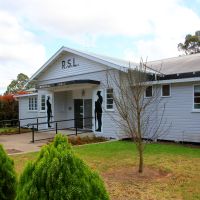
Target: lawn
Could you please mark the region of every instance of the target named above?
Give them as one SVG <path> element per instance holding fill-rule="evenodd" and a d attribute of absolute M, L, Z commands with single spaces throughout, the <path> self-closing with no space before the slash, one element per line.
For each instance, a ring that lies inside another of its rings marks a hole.
<path fill-rule="evenodd" d="M 0 128 L 0 135 L 3 134 L 18 134 L 19 132 L 19 128 L 17 127 L 7 127 L 3 128 Z M 26 128 L 22 128 L 20 129 L 21 133 L 23 133 L 30 132 L 31 130 Z"/>
<path fill-rule="evenodd" d="M 166 200 L 173 199 L 194 200 L 200 199 L 200 148 L 194 148 L 173 144 L 146 144 L 145 153 L 144 157 L 145 161 L 145 171 L 143 175 L 138 175 L 137 170 L 137 154 L 135 146 L 133 143 L 124 141 L 118 141 L 116 142 L 111 142 L 99 144 L 93 144 L 73 147 L 76 154 L 88 163 L 95 170 L 99 171 L 105 182 L 111 198 L 113 200 L 132 200 L 136 199 L 138 200 L 142 199 L 147 200 Z M 34 160 L 38 153 L 28 153 L 30 154 L 17 155 L 13 156 L 18 174 L 22 173 L 25 163 L 29 160 Z"/>

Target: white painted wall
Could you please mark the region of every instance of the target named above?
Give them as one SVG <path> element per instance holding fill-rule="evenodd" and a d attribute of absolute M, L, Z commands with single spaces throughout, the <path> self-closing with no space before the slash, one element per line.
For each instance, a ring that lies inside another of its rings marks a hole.
<path fill-rule="evenodd" d="M 56 61 L 54 65 L 52 65 L 48 71 L 47 71 L 39 78 L 38 85 L 50 84 L 52 83 L 69 81 L 76 80 L 85 80 L 83 79 L 95 80 L 99 81 L 102 83 L 98 86 L 94 86 L 90 89 L 85 89 L 85 93 L 84 98 L 82 95 L 82 90 L 85 88 L 73 90 L 72 93 L 72 99 L 80 99 L 82 98 L 88 99 L 92 98 L 93 100 L 93 116 L 94 114 L 94 104 L 97 90 L 102 90 L 102 94 L 104 101 L 102 107 L 103 105 L 102 124 L 102 130 L 104 130 L 100 133 L 95 133 L 99 135 L 99 136 L 112 137 L 118 137 L 120 132 L 121 132 L 113 120 L 111 116 L 115 115 L 116 117 L 116 113 L 115 111 L 109 112 L 111 111 L 106 111 L 105 106 L 105 88 L 107 85 L 107 69 L 108 67 L 90 60 L 72 55 L 73 54 L 68 54 L 70 55 L 65 56 L 57 61 Z M 61 67 L 61 61 L 64 59 L 75 57 L 76 58 L 76 62 L 80 64 L 80 66 L 78 67 L 62 70 Z M 55 91 L 55 104 L 57 104 L 56 102 L 60 102 L 61 100 L 61 96 L 59 101 L 56 96 L 56 92 Z M 112 70 L 114 74 L 118 73 L 117 70 Z M 71 87 L 66 85 L 67 89 Z M 93 126 L 93 129 L 95 132 L 95 126 Z M 95 124 L 94 119 L 93 121 L 93 125 Z M 60 117 L 63 115 L 59 113 Z M 53 76 L 51 75 L 54 74 Z M 53 79 L 51 78 L 54 77 Z M 73 105 L 72 108 L 73 110 Z M 72 101 L 73 104 L 73 100 Z"/>
<path fill-rule="evenodd" d="M 54 107 L 55 113 L 54 111 L 55 121 L 60 120 L 67 120 L 72 119 L 74 118 L 73 107 L 72 95 L 72 91 L 65 91 L 61 92 L 55 92 L 54 95 Z M 60 129 L 73 127 L 73 121 L 66 122 L 66 121 L 64 122 L 58 122 L 58 128 Z"/>
<path fill-rule="evenodd" d="M 60 92 L 50 91 L 50 88 L 44 89 L 38 91 L 38 108 L 40 108 L 40 97 L 42 94 L 51 95 L 52 103 L 52 109 L 55 120 L 65 118 L 73 118 L 74 110 L 73 99 L 77 98 L 93 98 L 93 111 L 94 109 L 94 103 L 97 90 L 102 90 L 102 95 L 104 99 L 103 106 L 103 129 L 102 133 L 96 133 L 99 135 L 110 137 L 118 137 L 121 130 L 112 119 L 112 116 L 117 116 L 116 108 L 114 111 L 109 111 L 105 110 L 105 95 L 107 67 L 103 65 L 79 56 L 74 55 L 70 53 L 67 53 L 55 61 L 39 78 L 37 84 L 40 85 L 75 80 L 82 80 L 87 79 L 100 81 L 101 85 L 94 86 L 90 89 L 85 90 L 85 96 L 82 97 L 82 88 L 71 91 L 64 91 Z M 167 104 L 164 115 L 165 117 L 165 127 L 171 126 L 167 134 L 166 134 L 160 138 L 170 140 L 200 142 L 200 113 L 193 112 L 192 108 L 193 104 L 193 83 L 177 83 L 171 85 L 171 97 L 166 98 L 162 97 L 162 102 Z M 21 118 L 38 116 L 42 116 L 46 115 L 46 111 L 30 112 L 28 110 L 28 97 L 19 98 L 19 109 Z M 73 57 L 80 66 L 64 69 L 62 69 L 62 60 L 66 60 Z M 159 118 L 161 115 L 161 108 L 159 108 L 156 114 Z M 118 73 L 115 69 L 112 73 Z M 71 87 L 67 86 L 67 90 Z"/>
<path fill-rule="evenodd" d="M 29 111 L 29 97 L 21 97 L 23 98 L 19 98 L 19 119 L 28 118 L 33 118 L 38 116 L 38 115 L 37 111 Z M 30 123 L 34 123 L 38 122 L 34 119 L 28 119 L 24 120 L 20 120 L 21 127 L 22 126 L 28 126 L 26 125 Z"/>
<path fill-rule="evenodd" d="M 48 125 L 46 122 L 47 122 L 47 110 L 43 111 L 41 109 L 41 96 L 44 95 L 46 96 L 46 101 L 48 96 L 50 97 L 50 101 L 52 109 L 52 114 L 53 118 L 52 116 L 51 121 L 54 121 L 54 96 L 53 92 L 52 92 L 48 90 L 44 90 L 40 89 L 39 91 L 38 89 L 38 115 L 39 117 L 43 117 L 46 116 L 46 118 L 40 118 L 39 121 L 41 123 L 46 123 L 44 124 L 39 125 L 39 127 L 37 128 L 42 129 L 47 129 Z M 52 128 L 54 127 L 54 124 L 51 124 Z M 46 105 L 46 102 L 45 103 Z"/>
<path fill-rule="evenodd" d="M 54 80 L 61 77 L 66 77 L 83 74 L 88 73 L 96 72 L 105 69 L 105 66 L 96 62 L 90 60 L 74 54 L 68 53 L 66 51 L 66 54 L 62 56 L 52 64 L 48 68 L 39 78 L 39 81 L 46 80 Z M 69 59 L 73 59 L 74 57 L 76 64 L 78 64 L 80 66 L 68 68 L 66 69 L 62 69 L 62 62 L 63 60 L 67 61 Z"/>
<path fill-rule="evenodd" d="M 166 106 L 165 110 L 164 115 L 167 120 L 165 126 L 166 127 L 171 127 L 168 132 L 168 133 L 163 136 L 159 139 L 163 139 L 179 141 L 183 141 L 200 142 L 200 112 L 193 112 L 193 84 L 195 83 L 179 83 L 175 84 L 171 84 L 171 96 L 169 97 L 161 97 L 162 99 L 162 103 L 166 102 Z M 161 113 L 157 114 L 161 116 Z"/>

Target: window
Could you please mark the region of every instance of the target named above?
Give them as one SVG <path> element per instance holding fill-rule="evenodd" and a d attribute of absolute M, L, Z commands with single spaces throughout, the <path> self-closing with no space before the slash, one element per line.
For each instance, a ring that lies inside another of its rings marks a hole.
<path fill-rule="evenodd" d="M 113 110 L 113 90 L 114 89 L 110 88 L 106 90 L 106 109 L 109 110 Z"/>
<path fill-rule="evenodd" d="M 194 88 L 194 109 L 199 109 L 200 111 L 200 85 L 195 85 Z"/>
<path fill-rule="evenodd" d="M 46 109 L 46 96 L 45 95 L 41 95 L 41 111 L 45 111 Z"/>
<path fill-rule="evenodd" d="M 166 97 L 170 96 L 170 91 L 171 93 L 170 89 L 171 89 L 169 84 L 165 84 L 167 85 L 162 85 L 162 97 Z"/>
<path fill-rule="evenodd" d="M 153 93 L 153 87 L 152 86 L 148 86 L 146 89 L 145 93 L 145 97 L 152 97 Z"/>
<path fill-rule="evenodd" d="M 37 110 L 37 97 L 29 97 L 29 110 L 33 111 Z"/>

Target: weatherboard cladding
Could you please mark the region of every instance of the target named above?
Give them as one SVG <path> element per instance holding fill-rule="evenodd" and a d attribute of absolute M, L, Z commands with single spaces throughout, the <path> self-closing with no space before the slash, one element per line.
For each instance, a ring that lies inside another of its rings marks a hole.
<path fill-rule="evenodd" d="M 161 97 L 162 100 L 158 110 L 158 117 L 161 117 L 163 109 L 162 105 L 165 103 L 164 118 L 163 122 L 162 120 L 162 125 L 165 130 L 169 129 L 168 130 L 160 139 L 172 140 L 179 141 L 183 141 L 200 142 L 200 112 L 193 112 L 193 89 L 194 83 L 180 83 L 176 84 L 171 84 L 171 96 L 169 97 Z"/>
<path fill-rule="evenodd" d="M 107 66 L 102 64 L 70 53 L 66 53 L 64 56 L 64 54 L 47 68 L 46 69 L 41 76 L 38 76 L 38 83 L 37 81 L 38 88 L 46 86 L 44 85 L 49 85 L 54 87 L 58 86 L 59 87 L 58 83 L 69 84 L 74 84 L 82 82 L 85 83 L 85 82 L 96 85 L 95 88 L 98 89 L 102 89 L 105 91 L 106 83 L 107 70 L 113 71 L 113 73 L 117 73 L 117 70 L 113 69 L 112 70 Z M 63 119 L 63 117 L 68 119 L 70 118 L 74 119 L 73 106 L 73 99 L 77 97 L 78 99 L 78 96 L 74 96 L 74 94 L 78 95 L 80 91 L 76 90 L 77 91 L 58 92 L 54 92 L 54 100 L 55 120 L 59 119 Z M 105 92 L 103 93 L 104 98 L 103 107 L 104 110 L 102 119 L 103 123 L 103 133 L 100 134 L 109 137 L 116 137 L 116 133 L 118 133 L 119 129 L 111 118 L 111 115 L 116 115 L 116 112 L 109 112 L 105 110 Z M 63 69 L 61 64 L 63 60 L 71 59 L 69 58 L 75 58 L 75 62 L 80 65 L 72 68 Z M 64 112 L 68 107 L 72 108 L 70 111 Z M 65 126 L 61 124 L 60 127 Z M 40 94 L 41 89 L 39 89 Z M 86 94 L 88 89 L 86 89 Z M 67 117 L 66 115 L 67 112 Z"/>
<path fill-rule="evenodd" d="M 64 55 L 48 67 L 39 78 L 38 81 L 47 80 L 58 79 L 56 78 L 67 77 L 82 74 L 86 73 L 90 73 L 98 71 L 106 70 L 106 68 L 105 66 L 101 64 L 79 56 L 70 53 L 66 53 L 66 55 Z M 71 59 L 74 58 L 76 63 L 79 66 L 63 69 L 62 66 L 62 61 L 65 60 Z"/>
<path fill-rule="evenodd" d="M 139 65 L 139 63 L 135 63 L 120 59 L 94 54 L 67 48 L 63 46 L 56 54 L 45 63 L 45 65 L 40 68 L 31 78 L 31 80 L 39 77 L 39 80 L 60 77 L 58 73 L 63 73 L 67 76 L 78 74 L 84 73 L 84 71 L 91 72 L 94 70 L 94 64 L 97 72 L 98 70 L 96 66 L 101 65 L 100 70 L 102 70 L 102 66 L 108 66 L 120 70 L 124 70 L 130 67 L 134 68 Z M 179 57 L 164 59 L 156 61 L 150 61 L 146 63 L 148 69 L 147 70 L 151 73 L 160 73 L 165 75 L 169 75 L 182 74 L 182 73 L 187 74 L 187 77 L 194 77 L 192 73 L 200 71 L 200 54 L 195 54 L 193 55 L 179 56 Z M 51 65 L 55 65 L 56 62 L 59 67 L 62 60 L 67 60 L 68 58 L 72 58 L 72 54 L 75 60 L 82 63 L 81 72 L 79 67 L 77 70 L 69 69 L 68 70 L 67 74 L 63 71 L 58 70 L 53 72 L 53 69 L 49 69 Z M 47 69 L 50 77 L 45 77 Z M 182 76 L 172 76 L 176 79 Z M 165 76 L 165 79 L 172 77 Z M 72 75 L 71 72 L 75 72 Z M 42 76 L 41 78 L 41 74 L 43 74 Z"/>
<path fill-rule="evenodd" d="M 62 70 L 61 65 L 63 58 L 60 58 L 60 59 L 56 61 L 54 65 L 49 66 L 44 73 L 39 78 L 37 82 L 37 87 L 41 87 L 45 85 L 71 82 L 75 81 L 87 81 L 91 83 L 99 84 L 99 82 L 101 83 L 100 87 L 105 87 L 106 83 L 106 78 L 108 71 L 113 71 L 117 72 L 117 70 L 115 69 L 111 69 L 111 68 L 99 63 L 83 58 L 80 59 L 77 63 L 79 63 L 79 66 L 67 69 Z M 53 77 L 52 77 L 48 74 L 53 74 Z M 72 57 L 76 57 L 72 54 L 71 55 Z M 67 55 L 66 59 L 70 58 Z"/>
<path fill-rule="evenodd" d="M 29 97 L 21 97 L 23 98 L 19 98 L 19 119 L 30 118 L 38 117 L 36 116 L 38 115 L 36 111 L 30 111 L 28 110 L 29 106 Z M 25 120 L 21 120 L 20 123 L 20 124 L 22 127 L 25 126 L 30 123 L 34 123 L 37 122 L 33 119 L 29 119 Z"/>
<path fill-rule="evenodd" d="M 62 92 L 55 92 L 54 95 L 54 101 L 55 109 L 54 107 L 55 113 L 54 111 L 55 120 L 72 119 L 74 118 L 74 108 L 73 104 L 72 91 L 67 91 Z M 58 124 L 59 128 L 73 127 L 74 123 L 73 121 L 69 121 L 67 122 L 62 122 Z M 72 109 L 67 109 L 70 107 Z"/>
<path fill-rule="evenodd" d="M 175 84 L 171 84 L 171 96 L 167 98 L 162 98 L 162 102 L 166 102 L 166 108 L 164 114 L 166 120 L 164 120 L 163 125 L 169 129 L 167 133 L 159 139 L 175 140 L 180 141 L 185 140 L 195 142 L 200 142 L 200 125 L 199 121 L 200 117 L 200 113 L 196 113 L 192 112 L 193 100 L 193 83 L 177 83 Z M 99 81 L 101 85 L 95 86 L 95 89 L 103 89 L 104 100 L 103 105 L 105 109 L 105 92 L 107 69 L 111 70 L 113 74 L 119 72 L 115 69 L 112 69 L 105 64 L 99 63 L 79 55 L 76 55 L 72 53 L 68 53 L 64 51 L 60 57 L 56 57 L 55 61 L 51 61 L 49 66 L 42 70 L 42 73 L 37 75 L 37 85 L 53 84 L 61 82 L 64 83 L 69 81 L 84 80 L 90 80 Z M 103 132 L 104 136 L 113 137 L 121 137 L 117 134 L 121 132 L 121 130 L 113 120 L 111 116 L 118 116 L 115 108 L 115 112 L 103 110 Z M 191 68 L 191 74 L 182 69 L 183 74 L 178 72 L 179 67 L 174 65 L 185 60 L 187 56 L 178 60 L 173 58 L 175 64 L 170 63 L 170 68 L 174 66 L 173 74 L 169 74 L 159 78 L 162 80 L 169 79 L 187 78 L 191 76 L 199 76 L 200 67 L 195 65 L 199 63 L 194 61 L 194 65 Z M 63 117 L 66 108 L 73 103 L 73 93 L 67 92 L 54 93 L 54 100 L 56 104 L 63 105 L 63 112 L 61 108 L 55 108 L 55 113 L 58 114 L 57 117 Z M 62 69 L 62 60 L 66 60 L 70 58 L 75 58 L 75 62 L 80 65 L 72 68 Z M 29 116 L 23 107 L 25 106 L 25 99 L 23 104 L 20 104 L 21 114 Z M 157 116 L 161 118 L 161 113 L 162 109 L 161 108 L 157 110 Z M 43 93 L 43 90 L 39 89 L 39 95 Z M 63 104 L 62 97 L 66 99 L 65 103 Z M 73 111 L 72 113 L 67 116 L 69 117 L 73 117 Z M 198 60 L 200 56 L 193 56 Z M 111 58 L 108 62 L 114 62 Z M 165 65 L 165 71 L 167 71 L 167 65 Z M 193 73 L 194 68 L 198 72 Z M 38 115 L 42 115 L 45 113 L 38 113 Z M 114 64 L 118 63 L 116 59 Z"/>

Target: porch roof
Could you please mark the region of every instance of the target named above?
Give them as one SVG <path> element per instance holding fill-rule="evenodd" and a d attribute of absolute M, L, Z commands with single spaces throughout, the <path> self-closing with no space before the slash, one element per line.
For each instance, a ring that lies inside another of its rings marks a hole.
<path fill-rule="evenodd" d="M 99 85 L 100 83 L 100 81 L 94 80 L 85 79 L 83 80 L 74 80 L 62 82 L 48 84 L 40 85 L 35 88 L 39 89 L 48 88 L 62 86 L 70 85 L 81 84 L 86 84 Z"/>

